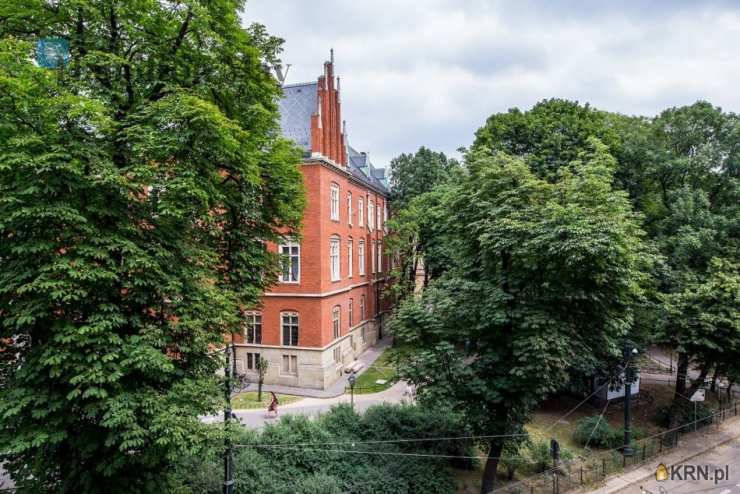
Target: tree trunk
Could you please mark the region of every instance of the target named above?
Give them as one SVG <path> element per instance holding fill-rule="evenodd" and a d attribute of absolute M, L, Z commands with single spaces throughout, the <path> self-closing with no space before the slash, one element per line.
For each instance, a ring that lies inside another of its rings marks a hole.
<path fill-rule="evenodd" d="M 261 402 L 263 382 L 263 380 L 261 377 L 258 382 L 258 402 Z"/>
<path fill-rule="evenodd" d="M 719 366 L 716 366 L 713 375 L 710 388 L 713 393 L 716 392 L 717 388 L 716 386 L 720 371 Z"/>
<path fill-rule="evenodd" d="M 680 426 L 681 416 L 681 410 L 687 406 L 691 397 L 701 386 L 704 382 L 709 371 L 707 368 L 702 369 L 699 376 L 695 381 L 691 382 L 690 386 L 687 389 L 687 383 L 689 368 L 689 355 L 684 352 L 678 354 L 677 374 L 675 390 L 673 401 L 671 407 L 669 429 L 672 430 Z"/>
<path fill-rule="evenodd" d="M 489 494 L 494 488 L 499 460 L 503 449 L 503 442 L 491 442 L 490 449 L 483 474 L 480 494 Z"/>

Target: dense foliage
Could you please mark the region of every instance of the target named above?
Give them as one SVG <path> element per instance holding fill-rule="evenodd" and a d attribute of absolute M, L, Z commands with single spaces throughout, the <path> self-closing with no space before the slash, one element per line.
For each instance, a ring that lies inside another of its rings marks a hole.
<path fill-rule="evenodd" d="M 491 116 L 477 133 L 474 148 L 488 147 L 521 157 L 539 177 L 555 180 L 559 170 L 587 147 L 588 137 L 600 137 L 616 160 L 615 185 L 629 193 L 634 208 L 644 216 L 644 226 L 653 248 L 663 259 L 653 270 L 654 289 L 650 304 L 638 309 L 632 334 L 640 343 L 663 343 L 678 351 L 678 379 L 676 385 L 675 408 L 679 407 L 713 369 L 735 381 L 740 373 L 737 349 L 740 345 L 740 319 L 737 270 L 740 249 L 740 118 L 702 101 L 685 107 L 667 109 L 655 118 L 640 118 L 606 113 L 585 105 L 559 100 L 546 100 L 525 112 L 517 110 Z M 699 377 L 688 383 L 691 368 L 699 369 Z"/>
<path fill-rule="evenodd" d="M 255 301 L 275 270 L 275 259 L 265 251 L 265 242 L 298 225 L 302 211 L 302 183 L 293 146 L 278 138 L 276 101 L 280 89 L 263 65 L 276 57 L 280 43 L 258 27 L 244 31 L 238 17 L 241 1 L 160 2 L 0 0 L 0 337 L 3 360 L 0 396 L 0 457 L 22 491 L 43 492 L 128 492 L 151 492 L 165 490 L 171 463 L 207 435 L 197 416 L 218 408 L 215 371 L 220 359 L 211 352 L 239 322 L 239 307 Z M 69 62 L 50 70 L 34 64 L 37 40 L 60 37 L 69 43 Z"/>
<path fill-rule="evenodd" d="M 343 404 L 314 420 L 301 416 L 286 416 L 280 422 L 268 425 L 260 432 L 245 430 L 240 435 L 235 460 L 236 492 L 295 492 L 303 494 L 325 493 L 394 494 L 429 493 L 449 494 L 454 491 L 451 467 L 470 468 L 474 465 L 470 459 L 448 459 L 424 455 L 474 456 L 470 441 L 463 440 L 446 441 L 442 440 L 424 441 L 425 438 L 465 437 L 469 433 L 461 418 L 445 412 L 405 405 L 380 405 L 372 407 L 362 414 L 354 413 L 350 407 Z M 180 465 L 181 493 L 216 494 L 221 492 L 220 444 L 216 443 L 206 455 L 185 458 Z M 418 441 L 393 442 L 411 438 Z M 272 445 L 268 447 L 257 447 L 253 445 Z"/>
<path fill-rule="evenodd" d="M 401 375 L 418 386 L 418 399 L 424 403 L 445 403 L 462 416 L 478 435 L 520 434 L 531 411 L 546 395 L 560 388 L 567 381 L 569 368 L 593 374 L 603 371 L 603 363 L 620 354 L 620 341 L 632 326 L 632 309 L 642 298 L 646 271 L 652 258 L 643 246 L 644 233 L 625 193 L 612 188 L 616 162 L 597 138 L 588 139 L 588 149 L 566 167 L 562 167 L 553 182 L 537 177 L 523 160 L 485 149 L 470 152 L 458 180 L 439 189 L 439 228 L 445 230 L 446 251 L 453 253 L 443 274 L 431 282 L 420 298 L 407 298 L 398 308 L 390 325 L 398 339 L 419 350 L 401 364 Z M 482 444 L 489 452 L 481 493 L 491 491 L 497 464 L 506 439 L 495 438 Z"/>

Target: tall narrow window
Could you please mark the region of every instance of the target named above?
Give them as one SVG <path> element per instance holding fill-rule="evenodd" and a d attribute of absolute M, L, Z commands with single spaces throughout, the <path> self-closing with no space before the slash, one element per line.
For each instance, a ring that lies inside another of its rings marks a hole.
<path fill-rule="evenodd" d="M 297 242 L 289 241 L 279 246 L 279 250 L 281 257 L 282 269 L 280 281 L 284 283 L 298 283 L 300 280 L 300 246 Z"/>
<path fill-rule="evenodd" d="M 284 346 L 297 346 L 299 339 L 299 323 L 298 314 L 294 312 L 284 312 L 281 314 L 282 322 L 282 342 Z"/>
<path fill-rule="evenodd" d="M 330 241 L 330 269 L 331 281 L 338 281 L 340 278 L 340 239 L 337 237 L 333 237 Z"/>
<path fill-rule="evenodd" d="M 366 317 L 365 314 L 365 295 L 363 294 L 360 299 L 360 313 L 361 321 L 364 321 Z"/>
<path fill-rule="evenodd" d="M 351 227 L 353 223 L 353 203 L 352 196 L 351 192 L 348 192 L 347 197 L 348 222 L 348 223 Z"/>
<path fill-rule="evenodd" d="M 377 244 L 377 270 L 379 273 L 383 272 L 382 259 L 382 241 L 378 241 Z"/>
<path fill-rule="evenodd" d="M 245 337 L 246 344 L 262 344 L 262 314 L 259 312 L 246 312 Z"/>
<path fill-rule="evenodd" d="M 353 300 L 354 299 L 350 298 L 348 304 L 348 324 L 350 328 L 352 327 L 354 323 L 353 316 Z"/>
<path fill-rule="evenodd" d="M 340 314 L 340 306 L 335 306 L 332 311 L 332 319 L 333 335 L 334 339 L 340 338 L 340 329 L 341 325 Z"/>
<path fill-rule="evenodd" d="M 382 224 L 381 207 L 380 203 L 377 204 L 376 213 L 376 227 L 379 231 L 381 228 Z"/>
<path fill-rule="evenodd" d="M 332 220 L 339 221 L 339 186 L 336 184 L 331 184 L 330 189 L 330 217 Z"/>
<path fill-rule="evenodd" d="M 358 201 L 358 226 L 363 227 L 364 225 L 364 202 L 363 198 L 359 198 Z"/>
<path fill-rule="evenodd" d="M 375 206 L 374 208 L 374 203 L 373 201 L 369 201 L 368 208 L 367 220 L 368 228 L 372 231 L 375 225 L 374 212 Z"/>
<path fill-rule="evenodd" d="M 358 245 L 358 269 L 360 277 L 365 275 L 365 241 L 361 239 Z"/>
<path fill-rule="evenodd" d="M 375 241 L 371 241 L 371 273 L 376 273 L 376 243 Z"/>
<path fill-rule="evenodd" d="M 352 239 L 347 240 L 347 277 L 351 279 L 354 274 L 354 268 L 352 264 L 354 262 L 352 250 L 353 246 L 352 243 Z"/>

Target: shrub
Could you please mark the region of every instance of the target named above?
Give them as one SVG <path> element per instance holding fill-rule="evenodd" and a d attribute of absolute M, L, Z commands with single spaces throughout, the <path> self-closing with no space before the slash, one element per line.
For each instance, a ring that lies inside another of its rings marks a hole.
<path fill-rule="evenodd" d="M 694 405 L 688 402 L 679 409 L 679 424 L 685 425 L 679 430 L 686 432 L 694 429 L 694 421 L 697 420 L 696 428 L 701 428 L 711 424 L 713 411 L 709 406 L 702 402 L 698 402 L 696 406 L 696 420 Z M 660 426 L 666 428 L 670 427 L 670 416 L 671 406 L 667 405 L 658 408 L 655 413 L 654 418 L 655 423 Z"/>
<path fill-rule="evenodd" d="M 388 455 L 382 453 L 413 453 L 473 456 L 472 443 L 468 441 L 415 441 L 396 443 L 383 442 L 369 443 L 365 441 L 419 438 L 457 437 L 468 435 L 466 426 L 452 414 L 408 405 L 378 405 L 358 416 L 349 406 L 339 406 L 315 420 L 302 416 L 285 416 L 279 422 L 267 425 L 261 432 L 247 430 L 239 431 L 236 444 L 278 444 L 284 447 L 239 447 L 235 453 L 235 475 L 237 492 L 355 493 L 370 494 L 378 493 L 403 494 L 421 493 L 444 494 L 455 492 L 451 467 L 459 465 L 452 459 Z M 221 471 L 223 443 L 214 439 L 208 452 L 196 456 L 183 458 L 174 476 L 181 480 L 176 493 L 219 494 L 221 487 L 218 481 Z M 463 466 L 471 466 L 469 459 Z"/>
<path fill-rule="evenodd" d="M 597 448 L 611 448 L 617 431 L 610 426 L 606 418 L 599 416 L 593 416 L 580 419 L 576 422 L 576 426 L 572 436 L 574 441 L 579 445 L 584 447 L 587 445 Z"/>

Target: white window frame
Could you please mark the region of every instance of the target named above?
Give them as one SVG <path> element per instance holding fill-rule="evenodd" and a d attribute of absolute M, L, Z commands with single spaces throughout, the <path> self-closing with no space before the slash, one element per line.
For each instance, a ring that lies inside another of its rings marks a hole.
<path fill-rule="evenodd" d="M 280 333 L 282 346 L 290 347 L 291 346 L 299 346 L 300 340 L 300 318 L 298 313 L 293 311 L 282 311 L 280 314 L 280 325 L 281 331 Z M 285 317 L 291 318 L 295 318 L 295 323 L 291 320 L 286 324 Z M 286 328 L 288 328 L 288 343 L 286 343 Z M 292 337 L 295 333 L 295 338 Z"/>
<path fill-rule="evenodd" d="M 351 226 L 353 225 L 353 208 L 352 206 L 353 202 L 352 193 L 348 191 L 347 196 L 347 205 L 348 213 L 347 211 L 348 219 L 348 225 Z"/>
<path fill-rule="evenodd" d="M 378 274 L 383 272 L 382 259 L 382 241 L 378 240 L 377 243 L 377 270 Z"/>
<path fill-rule="evenodd" d="M 364 226 L 364 199 L 359 197 L 358 202 L 358 224 L 359 228 Z"/>
<path fill-rule="evenodd" d="M 364 239 L 360 239 L 358 246 L 358 271 L 360 276 L 365 276 L 365 268 L 366 270 L 365 261 L 366 263 L 365 254 L 365 243 Z"/>
<path fill-rule="evenodd" d="M 330 268 L 330 278 L 332 282 L 339 281 L 341 276 L 341 266 L 340 262 L 341 258 L 340 252 L 341 248 L 341 239 L 337 236 L 333 236 L 330 240 L 330 250 L 329 254 Z"/>
<path fill-rule="evenodd" d="M 353 239 L 349 237 L 347 245 L 348 269 L 348 278 L 353 278 Z"/>
<path fill-rule="evenodd" d="M 243 337 L 246 344 L 262 344 L 262 328 L 263 330 L 262 313 L 259 311 L 248 311 L 245 313 L 244 332 Z M 253 337 L 250 342 L 249 334 L 250 324 L 254 326 Z M 259 326 L 259 331 L 257 331 L 257 326 Z M 259 338 L 257 338 L 257 333 L 259 333 Z M 260 321 L 256 321 L 258 317 Z"/>
<path fill-rule="evenodd" d="M 338 184 L 332 183 L 330 186 L 330 219 L 334 221 L 339 221 L 340 217 L 339 209 L 339 205 L 340 189 Z"/>
<path fill-rule="evenodd" d="M 332 321 L 333 335 L 333 339 L 338 339 L 341 335 L 341 307 L 338 305 L 332 308 Z"/>
<path fill-rule="evenodd" d="M 373 201 L 369 201 L 368 204 L 367 225 L 370 231 L 374 230 L 375 224 L 375 219 L 374 212 L 375 206 Z"/>
<path fill-rule="evenodd" d="M 380 203 L 378 203 L 376 209 L 376 228 L 377 230 L 381 230 L 382 222 L 381 212 L 381 208 Z"/>
<path fill-rule="evenodd" d="M 377 268 L 376 263 L 377 259 L 376 254 L 377 250 L 376 247 L 376 243 L 375 241 L 371 241 L 371 273 L 374 274 L 377 272 Z"/>
<path fill-rule="evenodd" d="M 350 328 L 353 326 L 354 322 L 353 302 L 353 298 L 350 298 L 348 302 L 348 327 Z"/>
<path fill-rule="evenodd" d="M 279 278 L 281 283 L 288 284 L 299 284 L 300 280 L 301 262 L 300 257 L 301 249 L 299 243 L 292 240 L 288 240 L 280 244 L 278 248 L 281 259 L 281 263 L 287 262 L 288 270 L 288 279 L 285 278 L 285 266 L 282 264 Z M 294 257 L 297 258 L 297 268 L 296 266 L 297 273 L 292 272 L 294 267 L 292 261 Z M 284 248 L 288 250 L 288 254 L 287 255 L 283 253 Z M 297 254 L 293 254 L 294 247 L 297 251 Z M 295 273 L 295 280 L 291 279 Z"/>
<path fill-rule="evenodd" d="M 360 313 L 361 321 L 365 321 L 366 302 L 365 304 L 366 300 L 364 293 L 360 298 Z"/>

